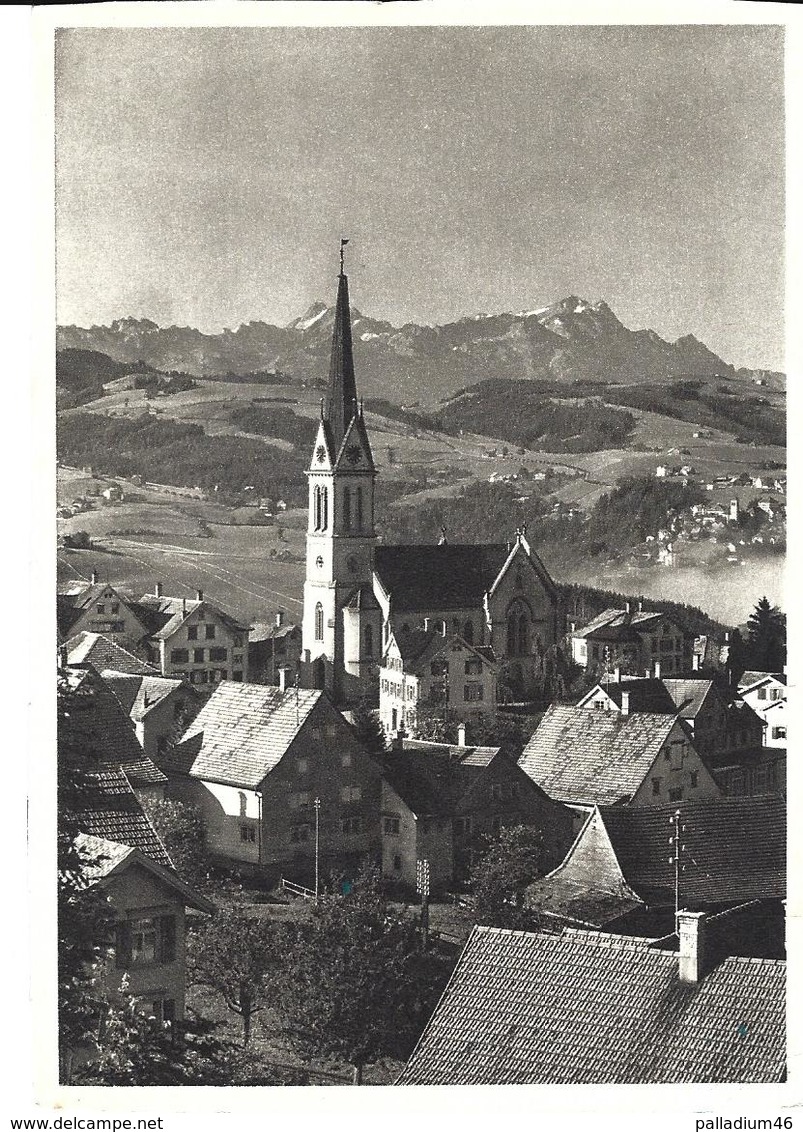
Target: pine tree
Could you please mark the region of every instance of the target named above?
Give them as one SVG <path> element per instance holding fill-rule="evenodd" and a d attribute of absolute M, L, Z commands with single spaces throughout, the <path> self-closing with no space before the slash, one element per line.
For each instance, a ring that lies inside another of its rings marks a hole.
<path fill-rule="evenodd" d="M 358 702 L 353 711 L 353 725 L 356 736 L 359 741 L 370 754 L 382 754 L 386 749 L 386 741 L 384 732 L 376 713 L 371 706 L 367 693 Z"/>
<path fill-rule="evenodd" d="M 763 596 L 756 605 L 747 622 L 748 630 L 747 652 L 750 667 L 759 671 L 777 672 L 782 670 L 786 662 L 786 618 L 778 608 L 771 605 L 767 597 Z"/>

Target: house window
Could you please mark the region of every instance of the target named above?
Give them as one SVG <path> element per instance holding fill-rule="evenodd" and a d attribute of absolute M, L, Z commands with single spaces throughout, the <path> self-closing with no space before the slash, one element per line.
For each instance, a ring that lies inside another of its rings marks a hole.
<path fill-rule="evenodd" d="M 242 654 L 233 654 L 232 658 L 233 664 L 242 664 L 243 658 Z M 223 650 L 224 654 L 224 660 L 225 658 L 225 650 Z"/>
<path fill-rule="evenodd" d="M 474 644 L 474 626 L 472 621 L 469 620 L 464 623 L 463 634 L 464 640 L 469 644 Z"/>
<path fill-rule="evenodd" d="M 241 648 L 243 645 L 243 634 L 233 634 L 233 647 L 237 648 Z"/>
<path fill-rule="evenodd" d="M 475 702 L 482 701 L 484 696 L 484 691 L 482 683 L 469 683 L 464 686 L 464 701 L 469 702 Z"/>
<path fill-rule="evenodd" d="M 131 927 L 131 959 L 132 965 L 136 965 L 155 961 L 157 957 L 158 925 L 156 919 L 150 918 L 144 918 L 133 921 Z"/>
<path fill-rule="evenodd" d="M 453 827 L 454 835 L 458 837 L 470 835 L 472 831 L 472 817 L 464 817 L 454 819 Z"/>
<path fill-rule="evenodd" d="M 315 608 L 314 629 L 316 641 L 323 641 L 324 637 L 324 620 L 323 607 L 321 603 L 318 603 Z"/>
<path fill-rule="evenodd" d="M 400 855 L 394 855 L 393 867 L 395 871 L 400 871 L 402 868 L 402 859 Z"/>
<path fill-rule="evenodd" d="M 340 793 L 341 801 L 345 803 L 356 802 L 361 800 L 361 786 L 344 786 Z"/>
<path fill-rule="evenodd" d="M 663 754 L 664 759 L 665 761 L 669 761 L 671 757 L 671 753 L 669 748 L 665 748 Z"/>
<path fill-rule="evenodd" d="M 655 777 L 651 779 L 652 791 L 652 796 L 659 796 L 661 793 L 661 781 L 662 781 L 660 777 Z"/>
<path fill-rule="evenodd" d="M 105 605 L 103 604 L 98 604 L 97 606 L 97 610 L 98 614 L 104 614 L 105 612 Z"/>
<path fill-rule="evenodd" d="M 193 625 L 188 627 L 187 634 L 189 641 L 196 641 L 198 638 L 198 625 Z"/>
<path fill-rule="evenodd" d="M 430 672 L 432 676 L 443 676 L 448 675 L 449 668 L 448 661 L 442 660 L 434 660 L 430 666 Z"/>
<path fill-rule="evenodd" d="M 362 830 L 362 819 L 359 817 L 349 817 L 342 820 L 341 825 L 343 834 L 348 835 L 359 834 Z"/>
<path fill-rule="evenodd" d="M 787 735 L 785 726 L 777 726 L 772 728 L 772 739 L 786 739 Z"/>
<path fill-rule="evenodd" d="M 193 650 L 193 663 L 203 663 L 205 656 L 205 650 L 202 648 L 197 648 Z M 210 652 L 210 660 L 211 658 L 211 654 Z"/>
<path fill-rule="evenodd" d="M 225 648 L 218 647 L 209 649 L 209 657 L 210 661 L 223 661 L 227 659 L 227 649 Z"/>
<path fill-rule="evenodd" d="M 757 695 L 758 699 L 764 701 L 767 699 L 767 688 L 759 688 Z"/>
<path fill-rule="evenodd" d="M 311 827 L 307 824 L 298 824 L 292 826 L 290 836 L 291 842 L 298 843 L 306 842 L 310 839 Z"/>
<path fill-rule="evenodd" d="M 490 790 L 492 800 L 498 801 L 503 799 L 503 787 L 501 783 L 492 783 Z"/>
<path fill-rule="evenodd" d="M 668 798 L 670 802 L 682 801 L 683 795 L 683 791 L 681 787 L 669 789 Z"/>
<path fill-rule="evenodd" d="M 693 789 L 698 786 L 698 772 L 692 771 L 690 774 L 690 785 Z"/>
<path fill-rule="evenodd" d="M 207 640 L 211 640 L 215 639 L 216 629 L 215 624 L 205 624 L 205 637 Z"/>
<path fill-rule="evenodd" d="M 110 612 L 114 615 L 119 613 L 120 608 L 119 603 L 112 603 L 110 606 Z"/>
<path fill-rule="evenodd" d="M 352 765 L 352 755 L 349 753 L 345 753 L 341 755 L 341 766 L 344 768 L 350 768 Z"/>
<path fill-rule="evenodd" d="M 246 843 L 255 843 L 256 837 L 256 832 L 255 827 L 248 825 L 240 825 L 240 841 Z"/>
<path fill-rule="evenodd" d="M 308 791 L 302 791 L 300 792 L 295 792 L 290 794 L 289 802 L 292 809 L 307 808 L 310 804 L 310 795 Z"/>
<path fill-rule="evenodd" d="M 189 663 L 189 650 L 185 649 L 173 649 L 171 652 L 171 662 L 176 663 Z"/>
<path fill-rule="evenodd" d="M 482 669 L 482 661 L 478 658 L 473 658 L 465 661 L 465 675 L 471 675 L 472 676 L 481 675 Z"/>
<path fill-rule="evenodd" d="M 159 962 L 165 963 L 173 961 L 176 956 L 176 921 L 173 915 L 156 917 L 140 917 L 117 924 L 116 941 L 116 964 L 119 969 Z"/>
<path fill-rule="evenodd" d="M 296 760 L 296 768 L 298 773 L 303 774 L 308 773 L 309 769 L 309 760 L 305 757 L 301 757 Z"/>
<path fill-rule="evenodd" d="M 400 818 L 390 818 L 386 817 L 384 820 L 384 834 L 397 835 L 400 831 Z"/>
<path fill-rule="evenodd" d="M 158 1023 L 171 1025 L 175 1022 L 176 1016 L 175 1000 L 170 998 L 159 998 L 153 1000 L 151 1004 L 151 1015 Z"/>

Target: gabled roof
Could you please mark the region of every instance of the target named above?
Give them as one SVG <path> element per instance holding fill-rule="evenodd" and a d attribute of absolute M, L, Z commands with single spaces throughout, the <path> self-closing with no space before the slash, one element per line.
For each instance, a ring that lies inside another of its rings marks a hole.
<path fill-rule="evenodd" d="M 170 857 L 138 801 L 125 774 L 120 769 L 110 769 L 99 772 L 87 774 L 82 792 L 83 808 L 68 815 L 81 832 L 137 849 L 151 859 L 168 868 L 172 868 Z"/>
<path fill-rule="evenodd" d="M 451 816 L 460 802 L 474 786 L 480 776 L 500 753 L 500 747 L 463 747 L 405 739 L 403 749 L 388 751 L 378 758 L 385 779 L 401 799 L 416 816 Z"/>
<path fill-rule="evenodd" d="M 417 545 L 378 546 L 374 550 L 374 568 L 386 593 L 391 596 L 393 613 L 475 609 L 482 605 L 485 594 L 491 589 L 509 554 L 509 548 L 504 544 L 463 545 L 445 543 Z"/>
<path fill-rule="evenodd" d="M 119 672 L 144 675 L 159 675 L 158 670 L 144 662 L 110 639 L 101 634 L 84 631 L 69 639 L 65 644 L 69 664 L 91 663 L 98 671 L 109 669 Z"/>
<path fill-rule="evenodd" d="M 362 611 L 370 611 L 379 610 L 380 606 L 373 592 L 373 588 L 369 585 L 365 585 L 354 590 L 346 602 L 344 607 Z"/>
<path fill-rule="evenodd" d="M 134 722 L 140 722 L 158 705 L 174 692 L 180 689 L 187 690 L 191 687 L 179 679 L 148 675 L 142 676 L 123 673 L 105 669 L 101 674 L 104 681 L 116 696 L 124 710 Z M 195 694 L 194 689 L 186 694 Z"/>
<path fill-rule="evenodd" d="M 167 777 L 144 752 L 136 737 L 132 721 L 113 692 L 91 665 L 70 666 L 62 672 L 73 689 L 83 688 L 87 697 L 79 701 L 83 707 L 72 711 L 69 719 L 62 721 L 62 727 L 71 727 L 73 739 L 85 755 L 88 765 L 97 767 L 99 771 L 120 769 L 134 786 L 158 785 L 167 783 Z"/>
<path fill-rule="evenodd" d="M 641 808 L 621 807 L 595 807 L 562 863 L 528 889 L 528 902 L 543 912 L 601 926 L 612 922 L 641 903 L 654 909 L 675 907 L 675 870 L 667 847 L 675 813 L 680 812 L 683 851 L 679 890 L 681 907 L 696 910 L 723 905 L 735 906 L 756 900 L 781 900 L 786 896 L 786 815 L 784 798 L 769 795 L 749 798 L 733 797 Z"/>
<path fill-rule="evenodd" d="M 548 710 L 524 750 L 518 764 L 551 797 L 566 801 L 602 804 L 616 804 L 630 801 L 641 785 L 676 723 L 676 716 L 646 712 L 632 712 L 625 716 L 617 712 L 598 711 L 567 705 L 553 705 Z"/>
<path fill-rule="evenodd" d="M 274 623 L 265 623 L 257 622 L 252 625 L 249 634 L 249 644 L 261 643 L 267 641 L 280 641 L 289 636 L 300 635 L 301 631 L 300 626 L 288 623 L 277 627 Z"/>
<path fill-rule="evenodd" d="M 132 866 L 138 866 L 147 870 L 180 895 L 187 906 L 211 913 L 215 911 L 215 906 L 179 877 L 173 868 L 168 868 L 149 857 L 136 848 L 103 838 L 80 833 L 75 841 L 76 850 L 84 860 L 83 874 L 89 885 L 108 883 L 109 879 L 124 872 Z"/>
<path fill-rule="evenodd" d="M 660 612 L 638 611 L 629 613 L 625 610 L 611 609 L 604 611 L 591 620 L 586 626 L 575 630 L 573 636 L 582 638 L 597 635 L 604 636 L 607 640 L 612 635 L 617 636 L 625 632 L 636 630 L 640 632 L 650 632 L 666 615 Z"/>
<path fill-rule="evenodd" d="M 601 681 L 578 702 L 578 706 L 585 706 L 594 694 L 602 690 L 617 707 L 621 708 L 623 691 L 629 693 L 629 710 L 639 712 L 653 712 L 675 714 L 677 710 L 674 701 L 667 690 L 662 679 L 649 677 L 624 677 L 618 681 Z"/>
<path fill-rule="evenodd" d="M 305 724 L 312 710 L 325 695 L 319 690 L 290 689 L 282 692 L 277 687 L 227 681 L 218 685 L 212 695 L 169 756 L 171 768 L 196 778 L 255 789 L 280 761 Z"/>
<path fill-rule="evenodd" d="M 486 664 L 495 667 L 496 659 L 492 649 L 487 646 L 475 646 L 468 643 L 458 634 L 450 634 L 446 636 L 434 629 L 416 629 L 407 631 L 393 631 L 393 636 L 407 672 L 415 674 L 428 664 L 440 653 L 455 646 L 475 654 Z"/>
<path fill-rule="evenodd" d="M 677 953 L 650 948 L 648 941 L 570 930 L 557 935 L 475 927 L 434 1013 L 397 1083 L 401 1085 L 753 1082 L 778 1082 L 785 1078 L 786 1047 L 785 1028 L 785 961 L 728 957 L 696 985 L 679 982 Z"/>
<path fill-rule="evenodd" d="M 133 607 L 136 612 L 142 612 L 143 618 L 152 637 L 157 640 L 168 639 L 179 629 L 190 616 L 200 609 L 210 613 L 222 622 L 231 631 L 248 633 L 249 627 L 240 623 L 215 605 L 205 599 L 201 600 L 172 597 L 158 597 L 152 594 L 144 594 Z"/>
<path fill-rule="evenodd" d="M 715 687 L 715 682 L 710 679 L 698 679 L 662 678 L 662 681 L 680 716 L 685 719 L 694 720 L 701 710 L 705 702 Z"/>
<path fill-rule="evenodd" d="M 345 469 L 351 471 L 374 472 L 375 468 L 371 447 L 361 408 L 357 408 L 356 412 L 349 424 L 339 448 L 336 452 L 335 466 L 340 469 Z M 357 455 L 357 449 L 361 455 L 356 462 L 352 462 L 352 455 Z"/>
<path fill-rule="evenodd" d="M 786 686 L 787 680 L 786 673 L 774 673 L 755 671 L 747 671 L 743 673 L 738 685 L 739 690 L 742 694 L 755 688 L 766 682 L 775 681 Z"/>

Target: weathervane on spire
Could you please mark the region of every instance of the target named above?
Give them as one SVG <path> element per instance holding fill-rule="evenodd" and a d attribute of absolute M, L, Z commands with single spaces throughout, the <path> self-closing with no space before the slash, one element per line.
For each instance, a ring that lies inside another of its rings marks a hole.
<path fill-rule="evenodd" d="M 349 238 L 341 238 L 340 243 L 340 272 L 341 276 L 344 275 L 344 248 L 349 242 Z"/>

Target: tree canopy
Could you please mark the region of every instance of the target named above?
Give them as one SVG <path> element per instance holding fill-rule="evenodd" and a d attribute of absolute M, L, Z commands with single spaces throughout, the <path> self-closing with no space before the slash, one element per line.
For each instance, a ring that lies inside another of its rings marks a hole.
<path fill-rule="evenodd" d="M 502 829 L 498 837 L 492 842 L 472 872 L 471 885 L 475 900 L 475 911 L 477 922 L 484 925 L 522 930 L 530 929 L 535 926 L 535 917 L 525 906 L 526 889 L 543 874 L 543 851 L 540 831 L 532 826 L 517 826 Z"/>

